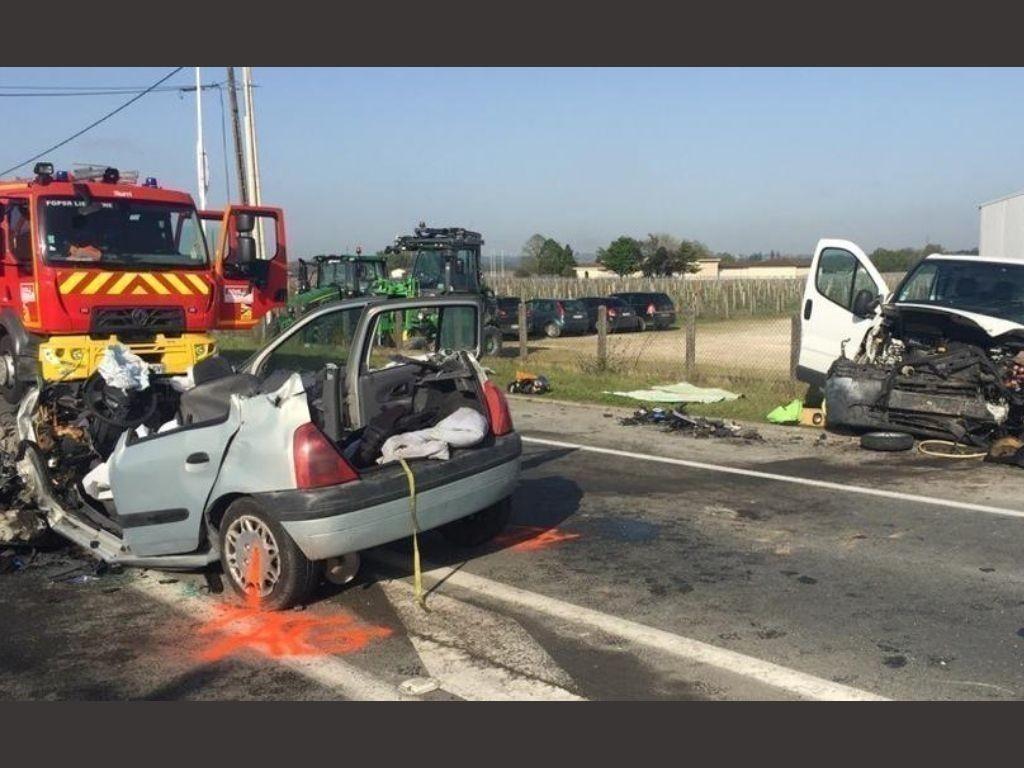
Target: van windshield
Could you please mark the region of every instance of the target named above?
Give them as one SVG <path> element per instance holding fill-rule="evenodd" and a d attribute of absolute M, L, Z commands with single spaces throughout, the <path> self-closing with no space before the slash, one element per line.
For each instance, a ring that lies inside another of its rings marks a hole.
<path fill-rule="evenodd" d="M 922 261 L 900 285 L 895 302 L 945 307 L 982 314 L 1024 324 L 1024 266 L 964 259 L 935 259 Z"/>
<path fill-rule="evenodd" d="M 107 266 L 148 266 L 201 267 L 209 264 L 205 239 L 194 208 L 187 205 L 119 199 L 87 201 L 83 199 L 50 197 L 41 199 L 43 254 L 46 263 L 89 263 Z"/>

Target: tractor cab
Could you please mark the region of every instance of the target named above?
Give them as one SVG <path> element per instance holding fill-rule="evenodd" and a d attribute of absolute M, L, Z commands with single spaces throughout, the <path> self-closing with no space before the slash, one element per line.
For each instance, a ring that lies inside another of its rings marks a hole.
<path fill-rule="evenodd" d="M 374 291 L 375 286 L 387 277 L 386 267 L 384 259 L 376 257 L 365 257 L 358 253 L 354 255 L 317 255 L 311 262 L 299 260 L 299 292 L 304 293 L 336 287 L 343 297 L 353 297 L 367 295 Z"/>
<path fill-rule="evenodd" d="M 497 302 L 493 291 L 484 283 L 481 268 L 481 248 L 484 242 L 480 233 L 459 227 L 429 228 L 422 221 L 412 235 L 398 236 L 385 253 L 411 254 L 413 258 L 409 277 L 407 283 L 417 296 L 433 296 L 449 294 L 471 294 L 481 297 L 484 303 L 484 354 L 497 356 L 501 350 L 501 331 L 497 324 Z M 435 324 L 435 318 L 417 318 L 409 328 L 430 338 L 429 328 Z"/>
<path fill-rule="evenodd" d="M 488 290 L 483 284 L 480 262 L 481 247 L 484 241 L 479 233 L 459 228 L 428 228 L 422 223 L 415 230 L 413 235 L 397 237 L 394 245 L 386 250 L 390 253 L 411 253 L 413 257 L 411 274 L 417 285 L 420 295 L 434 295 L 454 293 L 486 294 Z"/>

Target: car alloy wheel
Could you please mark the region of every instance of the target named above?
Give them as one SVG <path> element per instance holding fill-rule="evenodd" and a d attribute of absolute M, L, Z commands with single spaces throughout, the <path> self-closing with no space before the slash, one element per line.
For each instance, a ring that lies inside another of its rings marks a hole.
<path fill-rule="evenodd" d="M 253 515 L 241 515 L 230 524 L 224 536 L 225 558 L 230 577 L 240 586 L 245 594 L 257 594 L 261 599 L 269 596 L 281 577 L 281 566 L 280 549 L 273 533 L 263 521 Z"/>

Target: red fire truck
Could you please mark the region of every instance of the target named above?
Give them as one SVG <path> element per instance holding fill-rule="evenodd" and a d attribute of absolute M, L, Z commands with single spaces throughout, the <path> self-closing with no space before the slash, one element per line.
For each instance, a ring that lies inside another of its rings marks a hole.
<path fill-rule="evenodd" d="M 252 328 L 269 311 L 287 301 L 286 243 L 283 211 L 271 207 L 229 206 L 225 211 L 197 211 L 190 194 L 161 188 L 153 177 L 139 182 L 113 168 L 55 172 L 51 163 L 38 163 L 31 179 L 0 181 L 0 234 L 3 243 L 0 264 L 0 395 L 9 402 L 18 402 L 29 383 L 85 380 L 94 373 L 109 343 L 120 341 L 152 365 L 157 373 L 179 374 L 217 349 L 210 330 Z"/>

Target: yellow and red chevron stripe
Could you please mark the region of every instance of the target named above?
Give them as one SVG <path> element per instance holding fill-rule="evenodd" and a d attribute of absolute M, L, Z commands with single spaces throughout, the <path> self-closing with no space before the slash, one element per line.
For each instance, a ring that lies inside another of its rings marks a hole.
<path fill-rule="evenodd" d="M 210 291 L 210 284 L 199 275 L 191 272 L 123 272 L 84 270 L 75 270 L 62 273 L 58 279 L 58 288 L 61 295 L 207 295 Z"/>

